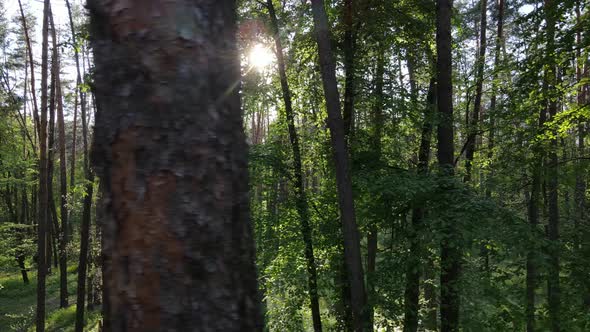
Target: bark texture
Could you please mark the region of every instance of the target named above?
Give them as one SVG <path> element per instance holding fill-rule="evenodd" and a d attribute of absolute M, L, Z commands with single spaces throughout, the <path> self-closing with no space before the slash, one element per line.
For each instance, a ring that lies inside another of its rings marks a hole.
<path fill-rule="evenodd" d="M 240 70 L 236 45 L 236 3 L 229 0 L 188 1 L 156 1 L 90 0 L 88 4 L 91 15 L 92 44 L 96 66 L 96 99 L 98 108 L 93 157 L 102 186 L 103 254 L 105 267 L 109 324 L 111 331 L 262 331 L 257 292 L 254 249 L 249 213 L 247 150 L 242 124 L 239 94 Z"/>

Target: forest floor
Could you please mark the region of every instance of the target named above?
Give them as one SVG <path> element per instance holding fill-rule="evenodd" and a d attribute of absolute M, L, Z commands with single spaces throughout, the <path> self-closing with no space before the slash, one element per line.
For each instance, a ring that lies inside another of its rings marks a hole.
<path fill-rule="evenodd" d="M 28 275 L 30 283 L 24 285 L 20 272 L 9 274 L 4 273 L 0 274 L 0 331 L 5 332 L 21 332 L 34 331 L 36 300 L 37 273 L 32 271 Z M 46 304 L 46 330 L 49 332 L 68 332 L 74 330 L 75 312 L 76 308 L 75 304 L 63 309 L 59 309 L 59 272 L 55 267 L 52 273 L 47 277 L 46 286 L 47 293 Z M 75 303 L 76 299 L 75 293 L 77 282 L 77 275 L 76 266 L 68 268 L 68 276 L 69 304 Z M 91 313 L 87 325 L 93 327 L 97 325 L 98 313 Z"/>

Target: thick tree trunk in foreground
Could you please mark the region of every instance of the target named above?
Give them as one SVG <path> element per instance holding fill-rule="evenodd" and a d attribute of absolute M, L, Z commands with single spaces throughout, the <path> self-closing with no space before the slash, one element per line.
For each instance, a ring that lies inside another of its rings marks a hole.
<path fill-rule="evenodd" d="M 135 1 L 89 0 L 96 72 L 96 99 L 98 103 L 93 158 L 104 189 L 103 225 L 105 266 L 109 324 L 112 331 L 261 331 L 252 233 L 249 215 L 247 148 L 243 131 L 239 95 L 240 70 L 235 37 L 236 29 L 235 1 Z"/>
<path fill-rule="evenodd" d="M 454 139 L 452 93 L 452 55 L 451 48 L 452 44 L 451 33 L 452 0 L 437 0 L 437 33 L 436 37 L 437 51 L 437 100 L 439 116 L 438 133 L 438 162 L 442 173 L 450 177 L 454 175 Z M 459 330 L 459 307 L 460 303 L 459 290 L 459 279 L 461 267 L 461 256 L 459 230 L 453 221 L 447 221 L 443 231 L 443 239 L 441 245 L 441 332 L 454 332 Z"/>
<path fill-rule="evenodd" d="M 415 207 L 412 210 L 412 227 L 410 239 L 410 253 L 406 268 L 406 281 L 404 301 L 405 310 L 404 325 L 404 332 L 416 332 L 418 328 L 418 324 L 420 284 L 421 259 L 423 251 L 421 247 L 422 239 L 420 236 L 423 230 L 423 221 L 425 210 L 422 202 L 417 202 Z M 417 174 L 425 176 L 428 174 L 428 164 L 430 160 L 431 141 L 433 128 L 433 112 L 435 108 L 435 80 L 431 79 L 429 86 L 427 97 L 426 107 L 424 111 L 424 121 L 422 127 L 420 145 L 418 153 L 418 165 Z"/>
<path fill-rule="evenodd" d="M 312 0 L 312 9 L 314 21 L 314 27 L 318 46 L 320 67 L 328 116 L 328 124 L 333 149 L 339 200 L 340 215 L 344 240 L 344 248 L 348 277 L 350 283 L 354 331 L 362 331 L 368 329 L 368 324 L 365 311 L 366 299 L 363 268 L 361 258 L 359 232 L 356 224 L 352 185 L 349 170 L 348 152 L 344 132 L 344 127 L 341 114 L 340 100 L 335 72 L 335 63 L 330 43 L 330 34 L 323 0 Z"/>
<path fill-rule="evenodd" d="M 41 90 L 41 116 L 39 130 L 40 157 L 39 162 L 39 201 L 38 224 L 38 256 L 37 297 L 36 320 L 36 332 L 45 332 L 45 311 L 46 261 L 46 252 L 48 201 L 48 189 L 47 184 L 48 180 L 47 161 L 47 128 L 48 86 L 48 22 L 49 0 L 45 0 L 44 4 L 42 34 L 42 68 L 41 73 L 42 77 Z"/>
<path fill-rule="evenodd" d="M 299 146 L 299 138 L 296 131 L 294 112 L 292 105 L 291 93 L 286 73 L 286 68 L 280 36 L 278 22 L 274 6 L 271 0 L 267 0 L 267 5 L 273 30 L 280 79 L 283 99 L 284 100 L 289 136 L 291 144 L 294 164 L 293 166 L 296 195 L 296 204 L 298 213 L 300 218 L 301 230 L 305 247 L 305 255 L 307 266 L 310 303 L 314 331 L 318 332 L 322 331 L 318 291 L 316 265 L 314 255 L 312 235 L 312 229 L 310 225 L 309 208 L 304 186 L 303 177 L 301 154 Z"/>

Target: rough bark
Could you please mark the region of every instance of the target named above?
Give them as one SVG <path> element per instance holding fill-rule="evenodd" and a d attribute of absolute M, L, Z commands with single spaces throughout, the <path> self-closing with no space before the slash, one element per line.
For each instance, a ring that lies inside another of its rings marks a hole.
<path fill-rule="evenodd" d="M 404 300 L 405 311 L 404 322 L 404 332 L 416 332 L 418 328 L 418 323 L 420 284 L 422 250 L 421 246 L 422 240 L 420 236 L 422 232 L 425 210 L 422 202 L 415 202 L 412 211 L 412 227 L 409 238 L 410 244 L 410 253 L 406 268 L 406 280 Z M 424 176 L 428 174 L 428 165 L 430 158 L 431 141 L 433 128 L 433 112 L 435 108 L 435 80 L 431 79 L 429 86 L 421 133 L 420 145 L 418 153 L 418 161 L 417 174 Z"/>
<path fill-rule="evenodd" d="M 38 231 L 38 253 L 37 296 L 36 319 L 36 332 L 45 332 L 45 318 L 46 254 L 48 196 L 47 149 L 47 126 L 48 86 L 48 22 L 49 0 L 45 0 L 43 14 L 42 39 L 41 102 L 41 114 L 39 130 L 39 144 L 40 148 L 39 169 L 39 201 L 38 222 L 37 233 Z M 31 55 L 31 50 L 29 49 Z"/>
<path fill-rule="evenodd" d="M 300 219 L 300 225 L 305 247 L 305 256 L 307 265 L 308 279 L 308 287 L 314 332 L 318 332 L 322 331 L 318 291 L 316 265 L 314 255 L 312 235 L 312 229 L 310 225 L 310 219 L 308 202 L 304 186 L 301 155 L 299 144 L 299 138 L 295 126 L 295 118 L 292 104 L 291 93 L 287 77 L 282 44 L 280 37 L 278 21 L 272 0 L 267 0 L 267 5 L 272 26 L 280 79 L 283 99 L 284 103 L 289 135 L 293 156 L 293 162 L 294 182 L 296 193 L 296 203 L 297 209 Z"/>
<path fill-rule="evenodd" d="M 256 279 L 254 248 L 249 213 L 247 154 L 239 96 L 240 69 L 236 44 L 236 1 L 134 1 L 90 0 L 88 4 L 91 20 L 92 48 L 94 52 L 98 109 L 94 139 L 93 161 L 105 191 L 102 198 L 105 266 L 109 324 L 112 331 L 261 331 Z"/>
<path fill-rule="evenodd" d="M 454 139 L 452 93 L 452 54 L 451 49 L 452 43 L 451 30 L 452 0 L 437 0 L 437 18 L 436 22 L 437 30 L 436 38 L 437 54 L 437 101 L 439 120 L 437 135 L 438 141 L 438 161 L 441 173 L 450 177 L 454 176 Z M 441 317 L 441 332 L 454 332 L 459 330 L 459 307 L 460 303 L 459 290 L 459 280 L 462 256 L 460 248 L 460 240 L 459 231 L 454 222 L 448 221 L 442 230 L 443 236 L 441 243 L 441 301 L 440 305 Z"/>
<path fill-rule="evenodd" d="M 336 171 L 336 178 L 338 190 L 340 214 L 344 243 L 345 260 L 350 284 L 353 318 L 353 324 L 355 331 L 362 331 L 368 328 L 368 322 L 365 311 L 366 299 L 363 268 L 361 259 L 359 234 L 356 222 L 351 179 L 349 171 L 348 151 L 344 133 L 344 126 L 341 115 L 340 100 L 335 72 L 335 63 L 330 43 L 330 34 L 323 0 L 312 0 L 312 9 L 315 33 L 318 46 L 320 67 L 328 116 L 328 121 Z"/>

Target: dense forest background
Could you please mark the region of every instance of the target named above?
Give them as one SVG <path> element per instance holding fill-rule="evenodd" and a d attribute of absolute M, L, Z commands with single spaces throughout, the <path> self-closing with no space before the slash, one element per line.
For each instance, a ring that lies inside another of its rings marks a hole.
<path fill-rule="evenodd" d="M 590 224 L 588 204 L 590 89 L 590 2 L 583 0 L 420 0 L 308 1 L 238 0 L 237 37 L 241 63 L 241 97 L 244 127 L 249 147 L 250 213 L 254 231 L 259 296 L 266 331 L 590 331 Z M 99 331 L 103 326 L 104 282 L 100 196 L 104 190 L 91 153 L 97 108 L 95 67 L 87 10 L 81 1 L 0 0 L 0 331 Z"/>

